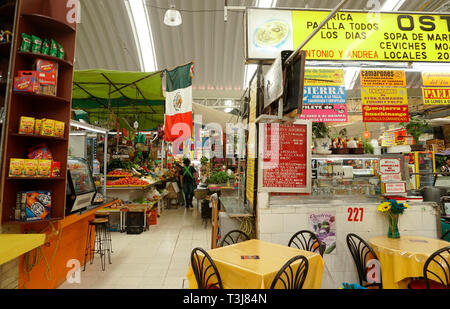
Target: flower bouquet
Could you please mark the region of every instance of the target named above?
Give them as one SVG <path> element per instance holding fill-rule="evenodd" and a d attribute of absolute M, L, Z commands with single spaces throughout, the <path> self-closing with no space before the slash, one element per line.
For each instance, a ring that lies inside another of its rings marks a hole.
<path fill-rule="evenodd" d="M 398 221 L 399 215 L 403 213 L 405 209 L 410 207 L 405 203 L 399 203 L 395 200 L 390 199 L 390 200 L 384 202 L 379 205 L 377 209 L 379 212 L 387 214 L 389 220 L 389 224 L 388 237 L 391 238 L 399 238 L 400 234 L 398 228 Z"/>

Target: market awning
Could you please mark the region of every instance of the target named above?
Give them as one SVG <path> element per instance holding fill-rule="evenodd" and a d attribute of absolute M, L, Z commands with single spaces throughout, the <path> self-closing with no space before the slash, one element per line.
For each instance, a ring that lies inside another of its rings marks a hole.
<path fill-rule="evenodd" d="M 112 113 L 120 118 L 126 118 L 138 121 L 140 125 L 140 130 L 150 130 L 156 128 L 164 123 L 164 104 L 165 100 L 162 89 L 162 71 L 149 73 L 143 72 L 114 71 L 102 70 L 85 70 L 83 71 L 75 71 L 74 75 L 72 101 L 72 108 L 86 111 L 89 115 L 90 121 L 102 123 L 107 122 Z"/>

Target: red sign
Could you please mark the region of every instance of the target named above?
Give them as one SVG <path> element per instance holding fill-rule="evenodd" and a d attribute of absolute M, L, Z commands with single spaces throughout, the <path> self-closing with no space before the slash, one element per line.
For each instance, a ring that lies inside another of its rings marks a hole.
<path fill-rule="evenodd" d="M 362 110 L 363 108 L 363 122 L 409 122 L 409 114 L 407 105 L 396 105 L 392 106 L 384 105 L 363 105 Z"/>
<path fill-rule="evenodd" d="M 268 188 L 305 188 L 307 185 L 307 125 L 290 125 L 266 124 L 264 131 L 263 171 L 263 179 L 262 186 Z"/>

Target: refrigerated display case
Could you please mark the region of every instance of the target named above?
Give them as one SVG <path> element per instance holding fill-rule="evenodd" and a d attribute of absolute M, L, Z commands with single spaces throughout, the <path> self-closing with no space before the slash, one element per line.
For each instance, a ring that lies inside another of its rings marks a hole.
<path fill-rule="evenodd" d="M 83 158 L 77 158 L 69 157 L 68 162 L 68 178 L 67 187 L 66 210 L 66 215 L 82 210 L 91 205 L 96 194 L 96 188 L 92 174 L 92 170 L 87 160 Z"/>
<path fill-rule="evenodd" d="M 409 177 L 407 170 L 407 166 L 401 155 L 378 155 L 363 154 L 359 155 L 312 155 L 312 190 L 311 195 L 316 196 L 348 196 L 346 197 L 361 196 L 376 197 L 381 195 L 380 163 L 380 159 L 385 158 L 398 158 L 401 162 L 401 176 L 403 181 Z"/>
<path fill-rule="evenodd" d="M 433 186 L 434 184 L 436 170 L 435 169 L 435 156 L 434 152 L 425 151 L 423 152 L 413 152 L 408 155 L 409 159 L 409 171 L 411 176 L 410 180 L 412 189 L 418 190 L 426 186 Z"/>

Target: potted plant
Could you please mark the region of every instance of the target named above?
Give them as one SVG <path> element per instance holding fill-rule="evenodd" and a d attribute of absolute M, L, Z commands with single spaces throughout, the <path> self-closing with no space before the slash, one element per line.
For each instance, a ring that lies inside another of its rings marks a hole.
<path fill-rule="evenodd" d="M 331 153 L 330 149 L 331 141 L 329 133 L 330 135 L 330 130 L 327 126 L 326 123 L 313 123 L 312 128 L 312 132 L 314 143 L 314 153 L 317 154 L 329 154 Z"/>
<path fill-rule="evenodd" d="M 428 122 L 424 119 L 417 116 L 413 117 L 411 117 L 409 122 L 407 123 L 401 123 L 402 126 L 404 126 L 408 134 L 412 136 L 414 140 L 414 145 L 411 145 L 411 149 L 414 151 L 419 151 L 424 149 L 424 147 L 423 146 L 419 144 L 419 137 L 423 134 L 425 130 L 431 130 L 432 128 Z"/>

